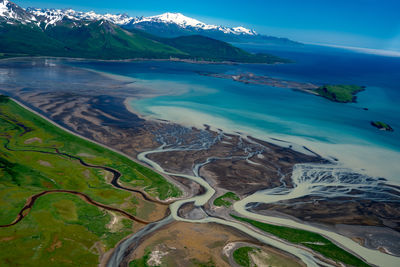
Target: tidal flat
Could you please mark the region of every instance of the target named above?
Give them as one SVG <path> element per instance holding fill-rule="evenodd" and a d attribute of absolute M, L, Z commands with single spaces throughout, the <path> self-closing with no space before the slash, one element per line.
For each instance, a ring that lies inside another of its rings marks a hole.
<path fill-rule="evenodd" d="M 20 75 L 8 71 L 6 80 L 2 84 L 1 91 L 12 96 L 51 120 L 78 134 L 136 158 L 140 153 L 160 149 L 157 153 L 149 154 L 148 158 L 155 162 L 169 172 L 190 175 L 197 174 L 215 189 L 216 193 L 202 208 L 209 217 L 219 217 L 227 220 L 229 213 L 234 207 L 215 207 L 212 200 L 229 192 L 233 192 L 242 200 L 254 194 L 277 189 L 288 192 L 300 184 L 292 178 L 295 167 L 309 164 L 334 165 L 334 160 L 325 158 L 305 147 L 301 152 L 291 149 L 291 143 L 284 140 L 276 140 L 282 146 L 240 133 L 227 132 L 204 125 L 197 127 L 190 127 L 169 121 L 153 119 L 147 119 L 140 114 L 133 114 L 125 105 L 128 98 L 140 99 L 145 95 L 159 95 L 158 90 L 151 91 L 147 86 L 143 88 L 143 82 L 136 82 L 132 80 L 117 79 L 84 69 L 57 62 L 40 60 L 35 63 L 50 72 L 39 81 L 24 84 L 27 80 L 15 79 Z M 395 208 L 399 190 L 385 187 L 375 204 L 378 208 L 361 212 L 356 223 L 360 225 L 371 225 L 389 227 L 396 231 L 397 224 L 396 215 L 383 217 L 380 212 L 382 205 L 388 205 L 391 200 L 384 197 L 389 193 L 393 196 Z M 343 224 L 350 223 L 344 219 L 354 216 L 354 210 L 345 208 L 349 204 L 345 201 L 334 203 L 346 215 L 332 218 L 328 210 L 323 206 L 314 205 L 313 208 L 320 212 L 319 218 L 323 218 L 322 224 Z M 184 197 L 201 196 L 205 189 L 194 182 L 172 175 L 164 175 L 181 189 Z M 148 187 L 148 193 L 153 195 L 157 192 L 169 201 L 175 201 L 170 195 L 171 191 L 158 184 L 152 189 Z M 358 203 L 375 188 L 371 187 L 369 191 L 361 193 L 354 191 L 346 192 L 346 200 Z M 141 211 L 142 216 L 149 220 L 162 218 L 163 210 L 154 213 Z M 293 198 L 287 213 L 305 201 Z M 138 254 L 133 250 L 131 255 L 123 260 L 142 258 L 145 254 Z M 28 68 L 34 63 L 25 60 L 19 67 Z M 324 170 L 323 174 L 327 180 L 333 179 L 334 175 Z M 122 175 L 120 182 L 126 186 L 130 183 Z M 143 204 L 144 209 L 152 209 L 150 204 Z M 207 259 L 202 257 L 199 263 L 207 263 Z M 356 179 L 355 174 L 347 173 L 346 175 Z M 385 183 L 384 178 L 373 185 Z M 363 239 L 367 234 L 364 232 L 358 236 Z M 44 163 L 40 166 L 49 168 L 48 164 Z M 338 180 L 346 185 L 350 184 L 343 180 Z M 90 160 L 90 153 L 84 153 Z M 134 183 L 133 188 L 141 185 Z"/>

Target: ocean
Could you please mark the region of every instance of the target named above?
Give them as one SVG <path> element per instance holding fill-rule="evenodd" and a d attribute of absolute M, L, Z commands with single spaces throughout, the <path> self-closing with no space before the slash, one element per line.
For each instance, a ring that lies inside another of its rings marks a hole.
<path fill-rule="evenodd" d="M 396 184 L 400 183 L 400 58 L 358 53 L 342 49 L 308 45 L 298 48 L 281 48 L 257 45 L 240 45 L 245 49 L 255 52 L 267 52 L 291 59 L 295 63 L 270 65 L 260 64 L 239 64 L 233 65 L 211 64 L 195 64 L 180 62 L 158 61 L 145 61 L 123 62 L 81 61 L 67 63 L 78 67 L 82 67 L 131 79 L 137 88 L 154 92 L 156 96 L 130 100 L 131 107 L 146 117 L 168 120 L 190 126 L 203 127 L 204 123 L 216 129 L 247 134 L 283 145 L 291 145 L 300 151 L 304 146 L 329 159 L 336 159 L 338 167 L 345 168 L 374 177 L 383 177 Z M 296 81 L 310 82 L 318 84 L 354 84 L 366 86 L 366 90 L 358 94 L 358 103 L 336 103 L 320 97 L 289 89 L 259 85 L 239 83 L 232 80 L 199 75 L 199 72 L 207 72 L 233 74 L 242 73 L 251 73 Z M 394 132 L 380 131 L 369 124 L 375 120 L 384 121 L 392 126 Z M 280 142 L 275 139 L 285 140 Z"/>

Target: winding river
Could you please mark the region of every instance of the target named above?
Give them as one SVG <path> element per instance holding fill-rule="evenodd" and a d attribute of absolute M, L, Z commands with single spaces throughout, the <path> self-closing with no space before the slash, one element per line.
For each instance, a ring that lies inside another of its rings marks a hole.
<path fill-rule="evenodd" d="M 172 173 L 165 170 L 157 163 L 146 157 L 151 154 L 183 150 L 188 149 L 168 148 L 166 150 L 164 145 L 154 150 L 145 152 L 138 155 L 138 160 L 147 164 L 159 172 L 167 175 L 180 177 L 191 180 L 202 186 L 205 190 L 204 194 L 195 196 L 187 199 L 176 201 L 170 205 L 171 215 L 163 220 L 149 225 L 120 244 L 114 252 L 108 263 L 108 267 L 115 267 L 119 266 L 127 248 L 133 243 L 153 231 L 174 220 L 179 221 L 197 223 L 216 223 L 232 227 L 241 231 L 264 243 L 290 253 L 302 260 L 308 266 L 332 266 L 319 260 L 310 251 L 300 247 L 283 241 L 276 238 L 264 235 L 254 230 L 243 224 L 214 217 L 207 217 L 203 219 L 184 219 L 178 215 L 178 211 L 181 206 L 188 203 L 194 202 L 194 205 L 199 207 L 205 205 L 216 192 L 199 174 L 199 169 L 203 166 L 210 162 L 210 158 L 202 163 L 196 164 L 193 168 L 194 175 L 189 175 L 177 173 Z M 301 229 L 321 234 L 334 242 L 341 247 L 358 255 L 371 264 L 379 266 L 400 266 L 400 258 L 385 254 L 379 251 L 366 248 L 360 245 L 349 238 L 329 231 L 305 224 L 300 223 L 292 220 L 257 214 L 247 211 L 246 206 L 250 203 L 256 202 L 271 203 L 282 200 L 288 200 L 309 194 L 311 190 L 315 190 L 319 187 L 321 191 L 327 187 L 332 188 L 338 185 L 348 186 L 339 180 L 335 181 L 328 181 L 318 178 L 317 172 L 311 176 L 313 179 L 303 179 L 303 174 L 298 167 L 294 169 L 292 179 L 296 187 L 291 189 L 285 188 L 274 189 L 258 192 L 235 203 L 233 207 L 236 212 L 246 217 L 269 223 Z M 365 185 L 365 181 L 360 181 L 360 183 L 352 183 L 353 187 Z M 366 184 L 369 189 L 374 186 Z M 324 173 L 320 171 L 320 176 Z"/>
<path fill-rule="evenodd" d="M 364 178 L 351 182 L 342 179 L 336 172 L 334 176 L 338 179 L 325 179 L 327 170 L 333 166 L 320 166 L 320 168 L 307 168 L 308 165 L 296 165 L 292 177 L 294 188 L 279 187 L 255 193 L 235 203 L 233 207 L 236 212 L 249 218 L 270 223 L 301 229 L 318 233 L 328 238 L 343 248 L 357 254 L 369 263 L 377 266 L 400 267 L 400 258 L 396 257 L 363 247 L 350 239 L 341 235 L 309 225 L 300 223 L 292 220 L 256 214 L 248 211 L 245 206 L 255 202 L 270 203 L 297 198 L 315 192 L 338 194 L 337 187 L 342 190 L 339 194 L 346 194 L 345 187 L 363 188 L 366 193 L 372 190 L 376 190 L 382 183 Z M 206 149 L 202 143 L 198 148 L 167 148 L 163 145 L 157 149 L 141 153 L 137 156 L 138 160 L 147 164 L 160 173 L 192 180 L 202 186 L 205 190 L 204 194 L 173 202 L 170 206 L 171 214 L 162 220 L 148 224 L 139 231 L 120 243 L 115 249 L 110 257 L 107 266 L 112 267 L 118 267 L 126 255 L 130 246 L 139 243 L 140 239 L 150 233 L 175 220 L 196 223 L 216 223 L 232 227 L 246 233 L 262 242 L 292 254 L 300 259 L 308 266 L 332 266 L 317 259 L 310 250 L 285 242 L 274 237 L 264 235 L 241 223 L 210 217 L 198 220 L 181 218 L 178 214 L 179 208 L 185 204 L 194 202 L 195 206 L 201 207 L 207 203 L 216 192 L 199 174 L 200 168 L 218 158 L 208 158 L 205 162 L 197 164 L 193 167 L 193 175 L 168 172 L 155 162 L 149 159 L 147 155 L 172 151 L 202 149 Z M 17 101 L 17 103 L 68 132 L 94 143 L 105 146 L 74 133 L 60 126 Z M 113 185 L 117 187 L 121 187 L 117 182 L 120 174 L 112 169 L 106 169 L 114 174 Z M 62 154 L 64 153 L 58 151 L 54 152 L 34 151 L 37 152 L 55 154 Z M 106 167 L 86 164 L 89 167 L 102 168 Z M 106 147 L 125 156 L 130 157 L 111 148 Z M 73 157 L 83 163 L 81 159 Z M 70 157 L 72 155 L 63 155 Z"/>

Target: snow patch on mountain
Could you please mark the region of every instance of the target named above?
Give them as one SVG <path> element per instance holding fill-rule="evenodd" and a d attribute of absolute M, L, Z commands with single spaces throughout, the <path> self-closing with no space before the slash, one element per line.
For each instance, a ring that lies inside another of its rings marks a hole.
<path fill-rule="evenodd" d="M 183 28 L 187 28 L 189 27 L 197 29 L 206 30 L 216 30 L 221 31 L 227 34 L 239 34 L 256 35 L 257 33 L 253 30 L 248 29 L 243 27 L 238 27 L 232 28 L 221 26 L 207 24 L 198 20 L 185 16 L 180 13 L 172 13 L 168 12 L 160 15 L 147 17 L 137 18 L 130 23 L 135 24 L 139 24 L 145 22 L 160 23 L 171 24 L 175 24 Z"/>
<path fill-rule="evenodd" d="M 140 18 L 134 21 L 134 24 L 142 23 L 143 22 L 154 22 L 171 24 L 172 23 L 184 28 L 188 27 L 192 27 L 204 29 L 215 29 L 219 27 L 215 25 L 208 25 L 195 19 L 188 17 L 187 17 L 180 13 L 171 13 L 167 12 L 160 15 Z"/>
<path fill-rule="evenodd" d="M 85 20 L 91 21 L 102 20 L 102 19 L 107 20 L 115 24 L 122 25 L 128 24 L 133 18 L 125 14 L 115 14 L 117 15 L 109 14 L 98 14 L 93 11 L 85 12 L 76 11 L 71 9 L 48 9 L 32 8 L 28 8 L 27 11 L 42 19 L 46 23 L 46 27 L 49 25 L 54 25 L 65 18 L 76 21 Z"/>
<path fill-rule="evenodd" d="M 241 26 L 232 28 L 236 33 L 240 33 L 245 34 L 253 35 L 257 34 L 254 30 L 248 29 Z"/>
<path fill-rule="evenodd" d="M 92 21 L 104 19 L 120 26 L 124 26 L 130 24 L 137 24 L 149 22 L 150 23 L 155 23 L 174 24 L 182 28 L 193 28 L 199 30 L 210 30 L 221 31 L 227 34 L 233 34 L 238 35 L 242 34 L 247 35 L 258 35 L 255 31 L 240 26 L 232 28 L 208 24 L 186 16 L 180 13 L 172 13 L 168 12 L 160 15 L 145 17 L 131 17 L 125 14 L 98 14 L 93 11 L 85 12 L 81 12 L 70 9 L 50 9 L 28 8 L 27 11 L 42 19 L 46 23 L 46 27 L 49 25 L 53 25 L 65 18 L 73 20 L 88 20 Z"/>
<path fill-rule="evenodd" d="M 15 15 L 11 12 L 9 12 L 13 10 L 9 10 L 9 8 L 7 6 L 9 2 L 7 1 L 9 0 L 5 0 L 0 2 L 0 16 L 5 16 L 14 17 Z"/>
<path fill-rule="evenodd" d="M 228 27 L 207 24 L 196 19 L 188 17 L 180 13 L 172 13 L 168 12 L 160 15 L 145 17 L 131 17 L 125 14 L 98 14 L 93 11 L 85 12 L 76 11 L 72 9 L 51 9 L 31 8 L 23 9 L 8 0 L 0 0 L 0 17 L 11 23 L 18 21 L 25 24 L 33 22 L 39 26 L 43 22 L 46 29 L 50 25 L 55 25 L 65 19 L 76 21 L 89 21 L 106 20 L 117 25 L 122 26 L 144 23 L 153 23 L 174 24 L 184 29 L 189 28 L 192 30 L 203 31 L 219 31 L 226 34 L 243 35 L 257 35 L 257 33 L 253 30 L 248 29 L 241 26 L 232 28 Z"/>
<path fill-rule="evenodd" d="M 10 24 L 14 24 L 14 22 L 18 21 L 24 24 L 30 23 L 36 21 L 36 19 L 34 15 L 28 13 L 23 9 L 11 2 L 7 0 L 0 0 L 0 19 L 5 20 Z"/>

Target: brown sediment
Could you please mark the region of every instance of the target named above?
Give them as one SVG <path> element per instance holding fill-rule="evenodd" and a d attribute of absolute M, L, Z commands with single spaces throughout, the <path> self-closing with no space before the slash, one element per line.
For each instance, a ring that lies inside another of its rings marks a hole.
<path fill-rule="evenodd" d="M 27 215 L 34 204 L 38 198 L 47 194 L 56 193 L 67 193 L 77 195 L 88 203 L 107 210 L 117 212 L 129 219 L 146 225 L 152 222 L 145 221 L 134 216 L 120 209 L 105 205 L 93 200 L 87 195 L 80 192 L 69 190 L 64 190 L 60 189 L 58 190 L 54 190 L 44 191 L 40 193 L 34 195 L 28 198 L 26 203 L 23 207 L 18 214 L 16 219 L 12 223 L 4 225 L 0 225 L 0 227 L 9 227 L 14 225 L 21 221 Z"/>
<path fill-rule="evenodd" d="M 244 144 L 248 147 L 250 141 L 257 143 L 264 147 L 264 151 L 260 155 L 249 158 L 254 164 L 238 158 L 245 155 L 245 151 L 239 147 L 241 139 L 236 135 L 226 135 L 223 139 L 207 149 L 194 151 L 178 151 L 149 154 L 148 158 L 155 161 L 169 172 L 192 174 L 193 167 L 196 163 L 203 162 L 209 157 L 238 157 L 234 159 L 227 159 L 215 160 L 200 169 L 200 174 L 216 189 L 220 188 L 234 192 L 242 197 L 259 190 L 281 186 L 283 181 L 288 187 L 292 186 L 290 177 L 294 165 L 298 163 L 311 162 L 327 162 L 317 155 L 311 156 L 294 151 L 290 147 L 286 148 L 263 141 L 248 137 L 249 141 L 244 140 Z M 127 110 L 123 103 L 126 97 L 118 97 L 112 92 L 105 96 L 100 96 L 85 94 L 53 91 L 45 93 L 33 92 L 19 92 L 19 97 L 43 112 L 51 119 L 84 136 L 134 157 L 140 152 L 147 150 L 153 150 L 161 145 L 157 140 L 157 132 L 162 131 L 169 123 L 163 123 L 152 121 L 145 121 Z M 368 205 L 361 205 L 353 209 L 341 208 L 342 212 L 348 215 L 334 217 L 325 212 L 331 208 L 321 205 L 317 206 L 312 205 L 315 214 L 320 213 L 319 217 L 321 222 L 371 224 L 370 215 L 380 213 L 379 209 L 371 209 L 367 212 L 359 213 L 363 209 L 368 209 Z M 286 208 L 280 212 L 295 216 L 303 216 L 307 213 L 301 213 L 303 207 L 298 205 L 296 211 Z M 196 132 L 188 131 L 186 139 L 191 142 L 195 136 Z M 208 130 L 213 137 L 219 134 Z M 185 180 L 172 177 L 180 183 Z M 357 218 L 357 222 L 348 219 Z M 107 118 L 102 113 L 110 114 Z M 192 186 L 188 184 L 185 191 Z M 74 110 L 77 106 L 82 109 Z M 280 142 L 284 140 L 274 140 Z"/>
<path fill-rule="evenodd" d="M 365 246 L 365 239 L 358 237 L 351 237 L 352 240 L 358 243 L 362 246 Z"/>
<path fill-rule="evenodd" d="M 200 175 L 206 179 L 209 183 L 216 187 L 235 192 L 239 195 L 244 196 L 263 189 L 276 187 L 282 185 L 282 180 L 291 187 L 291 181 L 290 177 L 292 172 L 293 166 L 298 163 L 307 163 L 312 162 L 316 163 L 327 162 L 317 155 L 306 155 L 288 148 L 282 147 L 250 137 L 247 139 L 237 135 L 224 134 L 219 141 L 213 145 L 208 149 L 199 150 L 172 151 L 149 154 L 148 158 L 158 163 L 167 171 L 180 173 L 193 174 L 192 169 L 195 164 L 206 161 L 210 157 L 216 158 L 200 169 Z M 256 154 L 246 160 L 246 156 L 252 151 Z"/>
<path fill-rule="evenodd" d="M 137 97 L 138 91 L 129 91 L 122 85 L 99 84 L 95 78 L 94 85 L 91 80 L 64 87 L 69 90 L 62 90 L 62 85 L 54 85 L 58 90 L 37 88 L 25 91 L 23 87 L 17 88 L 12 84 L 8 90 L 35 109 L 40 111 L 52 120 L 79 134 L 134 157 L 141 152 L 154 149 L 162 145 L 157 139 L 157 132 L 165 127 L 165 124 L 153 121 L 146 121 L 126 109 L 122 102 L 128 97 Z M 225 143 L 217 142 L 212 147 L 199 151 L 181 151 L 152 154 L 148 156 L 167 170 L 175 172 L 191 173 L 194 165 L 212 156 L 223 157 L 236 157 L 236 158 L 216 160 L 200 169 L 200 173 L 212 186 L 235 192 L 242 196 L 261 189 L 270 188 L 282 185 L 282 180 L 288 187 L 292 186 L 290 176 L 294 164 L 305 162 L 314 162 L 322 160 L 317 156 L 313 157 L 299 153 L 258 140 L 252 140 L 266 147 L 260 157 L 256 156 L 249 158 L 254 164 L 239 158 L 245 155 L 244 151 L 240 147 L 239 137 L 231 135 L 232 139 L 224 138 Z M 344 217 L 338 216 L 335 223 L 346 223 L 348 218 L 359 209 L 368 208 L 368 205 L 347 209 L 346 205 L 341 205 L 342 210 L 347 213 Z M 324 221 L 329 221 L 335 217 L 328 212 L 331 207 L 320 205 L 311 207 L 319 212 Z M 358 217 L 358 223 L 364 223 L 368 221 L 368 214 L 376 214 L 380 211 L 372 208 Z M 297 206 L 298 213 L 302 211 L 303 206 Z M 290 214 L 289 209 L 281 210 Z M 45 88 L 41 82 L 40 87 Z M 294 216 L 302 216 L 296 213 Z M 209 128 L 205 130 L 210 132 Z"/>
<path fill-rule="evenodd" d="M 389 201 L 383 202 L 363 199 L 337 198 L 324 199 L 320 197 L 308 196 L 288 201 L 282 201 L 278 203 L 266 204 L 261 203 L 251 208 L 252 212 L 260 213 L 277 212 L 289 215 L 300 219 L 306 221 L 317 223 L 322 223 L 330 225 L 342 224 L 353 225 L 378 226 L 385 226 L 400 232 L 400 216 L 399 203 Z"/>
<path fill-rule="evenodd" d="M 305 267 L 307 265 L 292 255 L 285 252 L 277 249 L 273 247 L 265 246 L 263 247 L 258 244 L 247 242 L 239 241 L 237 242 L 231 242 L 232 248 L 225 252 L 229 253 L 229 261 L 232 266 L 239 266 L 234 259 L 233 252 L 237 249 L 241 247 L 250 247 L 257 248 L 259 251 L 253 251 L 260 255 L 264 258 L 261 262 L 255 262 L 256 256 L 251 252 L 250 258 L 253 262 L 255 266 L 271 266 L 281 266 L 292 267 L 296 266 L 297 267 L 301 266 Z M 271 260 L 276 261 L 273 263 L 270 262 L 271 258 L 275 258 Z M 277 258 L 279 259 L 279 263 L 276 262 Z M 333 265 L 338 266 L 337 263 Z"/>
<path fill-rule="evenodd" d="M 211 260 L 215 266 L 231 266 L 228 259 L 222 255 L 223 249 L 226 244 L 233 242 L 245 242 L 262 248 L 272 254 L 298 262 L 302 265 L 300 260 L 284 252 L 263 244 L 242 232 L 230 227 L 213 223 L 209 223 L 205 224 L 199 223 L 174 222 L 153 233 L 148 235 L 130 255 L 130 260 L 141 258 L 147 250 L 153 251 L 157 250 L 168 254 L 164 256 L 162 262 L 167 262 L 172 266 L 192 266 L 194 262 L 205 263 Z M 124 261 L 122 266 L 127 265 L 129 261 Z"/>
<path fill-rule="evenodd" d="M 286 80 L 281 79 L 267 76 L 256 75 L 252 73 L 242 73 L 234 75 L 230 74 L 219 73 L 199 72 L 200 75 L 226 79 L 231 79 L 237 82 L 248 84 L 252 84 L 265 85 L 275 87 L 283 88 L 294 89 L 302 91 L 306 93 L 317 95 L 317 93 L 313 91 L 320 86 L 310 83 L 302 82 Z"/>

